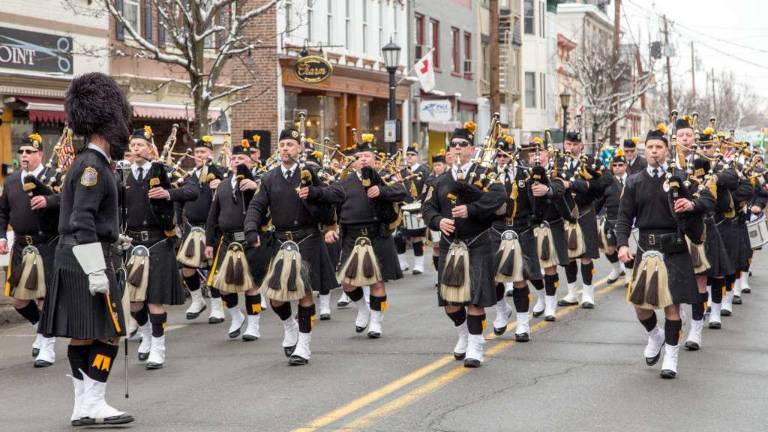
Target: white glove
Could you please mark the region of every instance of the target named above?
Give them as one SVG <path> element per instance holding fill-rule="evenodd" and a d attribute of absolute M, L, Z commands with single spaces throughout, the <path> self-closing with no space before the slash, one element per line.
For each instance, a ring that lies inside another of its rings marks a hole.
<path fill-rule="evenodd" d="M 72 250 L 73 254 L 77 260 L 85 274 L 88 274 L 89 284 L 89 290 L 93 296 L 97 293 L 109 293 L 109 281 L 105 273 L 106 267 L 102 245 L 98 242 L 91 243 L 73 246 Z"/>
<path fill-rule="evenodd" d="M 89 285 L 89 290 L 92 296 L 98 293 L 107 294 L 109 293 L 109 280 L 104 270 L 102 270 L 88 275 Z"/>
<path fill-rule="evenodd" d="M 133 239 L 129 236 L 121 234 L 120 233 L 117 243 L 117 248 L 121 251 L 125 251 L 131 248 Z"/>

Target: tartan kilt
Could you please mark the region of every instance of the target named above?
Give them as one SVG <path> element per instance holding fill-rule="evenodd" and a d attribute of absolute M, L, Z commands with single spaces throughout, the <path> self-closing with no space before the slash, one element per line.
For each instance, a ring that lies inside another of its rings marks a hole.
<path fill-rule="evenodd" d="M 19 287 L 11 286 L 10 282 L 15 272 L 21 272 L 22 253 L 27 244 L 22 242 L 23 237 L 17 237 L 13 244 L 10 254 L 9 266 L 6 272 L 5 296 L 18 298 L 27 296 L 21 295 Z M 37 244 L 33 244 L 38 250 L 43 260 L 45 283 L 46 288 L 50 287 L 53 281 L 54 267 L 57 236 L 45 242 Z"/>
<path fill-rule="evenodd" d="M 55 265 L 53 269 L 52 282 L 47 291 L 40 325 L 41 333 L 48 337 L 53 336 L 85 340 L 92 339 L 104 339 L 125 335 L 125 316 L 122 306 L 123 286 L 117 282 L 110 244 L 102 243 L 107 265 L 106 274 L 110 283 L 109 297 L 112 309 L 116 316 L 113 322 L 105 296 L 100 294 L 92 295 L 89 290 L 88 276 L 84 273 L 72 251 L 72 246 L 59 244 L 55 251 Z"/>
<path fill-rule="evenodd" d="M 463 305 L 474 305 L 482 307 L 489 307 L 495 305 L 497 301 L 496 294 L 495 269 L 495 251 L 491 243 L 489 234 L 487 230 L 477 236 L 466 240 L 469 256 L 470 296 L 470 301 Z M 440 242 L 440 256 L 438 264 L 438 281 L 440 281 L 446 264 L 446 260 L 451 243 L 444 235 Z M 448 305 L 462 305 L 459 304 L 445 301 L 440 295 L 440 289 L 437 290 L 438 304 L 441 308 Z"/>
<path fill-rule="evenodd" d="M 541 270 L 537 244 L 533 228 L 531 227 L 524 229 L 501 225 L 494 224 L 489 231 L 489 237 L 494 255 L 494 265 L 497 251 L 499 250 L 501 243 L 501 236 L 504 231 L 508 230 L 512 230 L 517 233 L 519 242 L 523 253 L 523 275 L 526 280 L 540 280 L 543 278 Z M 499 269 L 495 269 L 494 274 Z"/>

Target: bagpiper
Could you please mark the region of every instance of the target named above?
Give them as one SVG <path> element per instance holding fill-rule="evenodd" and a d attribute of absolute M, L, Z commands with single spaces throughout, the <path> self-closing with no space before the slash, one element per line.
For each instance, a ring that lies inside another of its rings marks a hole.
<path fill-rule="evenodd" d="M 58 230 L 60 235 L 56 250 L 52 282 L 47 292 L 40 326 L 44 335 L 71 338 L 67 353 L 74 386 L 74 406 L 70 421 L 73 426 L 101 424 L 121 424 L 133 422 L 135 417 L 107 405 L 105 398 L 107 381 L 118 351 L 120 337 L 125 335 L 125 318 L 122 305 L 123 288 L 117 283 L 112 258 L 112 244 L 119 240 L 118 202 L 118 186 L 111 167 L 111 161 L 122 157 L 130 135 L 129 125 L 131 110 L 127 99 L 113 79 L 101 73 L 88 73 L 73 79 L 66 93 L 64 105 L 67 121 L 75 134 L 83 136 L 86 143 L 72 163 L 62 184 Z"/>
<path fill-rule="evenodd" d="M 438 177 L 423 203 L 423 214 L 429 228 L 441 230 L 440 249 L 438 303 L 452 321 L 457 332 L 458 339 L 453 351 L 455 360 L 464 360 L 464 367 L 476 368 L 482 365 L 484 348 L 485 308 L 494 306 L 497 302 L 494 255 L 488 231 L 491 227 L 496 212 L 504 203 L 504 188 L 500 183 L 481 180 L 484 173 L 472 159 L 475 152 L 474 139 L 475 123 L 468 122 L 462 127 L 454 130 L 450 143 L 450 151 L 455 157 L 455 163 L 451 169 Z"/>
<path fill-rule="evenodd" d="M 35 359 L 34 366 L 39 368 L 51 366 L 55 361 L 55 337 L 46 337 L 38 329 L 40 311 L 47 287 L 51 284 L 54 265 L 55 246 L 58 235 L 57 229 L 60 197 L 54 190 L 53 182 L 58 181 L 54 168 L 43 165 L 43 138 L 35 132 L 24 138 L 20 144 L 18 152 L 21 163 L 21 171 L 14 173 L 7 177 L 0 197 L 0 254 L 11 253 L 5 288 L 5 295 L 10 297 L 15 310 L 33 326 L 37 336 L 32 346 L 32 355 Z M 7 230 L 9 226 L 13 228 L 15 239 L 10 249 L 7 238 Z"/>
<path fill-rule="evenodd" d="M 426 180 L 429 175 L 429 169 L 420 162 L 418 149 L 414 144 L 406 149 L 406 158 L 407 166 L 401 169 L 400 174 L 403 178 L 410 177 L 416 173 L 417 177 L 404 180 L 404 186 L 408 192 L 403 209 L 404 213 L 410 206 L 414 206 L 411 211 L 414 218 L 421 218 L 421 198 L 423 194 Z M 398 259 L 401 269 L 404 273 L 410 268 L 407 261 L 406 252 L 408 242 L 412 245 L 414 256 L 413 275 L 424 273 L 424 249 L 427 232 L 426 228 L 413 229 L 405 225 L 405 218 L 404 223 L 399 229 L 395 241 L 397 247 Z"/>
<path fill-rule="evenodd" d="M 430 188 L 434 187 L 435 182 L 449 167 L 446 160 L 446 153 L 444 148 L 439 153 L 434 155 L 431 157 L 432 167 L 432 171 L 425 181 L 424 188 L 424 196 L 426 196 Z M 440 230 L 433 230 L 429 229 L 429 239 L 432 246 L 432 261 L 435 272 L 438 268 L 440 252 L 439 246 L 441 234 Z"/>
<path fill-rule="evenodd" d="M 628 175 L 637 174 L 635 173 L 642 172 L 647 167 L 648 163 L 644 157 L 638 154 L 637 144 L 639 143 L 639 140 L 631 139 L 624 139 L 623 145 L 627 166 L 627 171 Z"/>

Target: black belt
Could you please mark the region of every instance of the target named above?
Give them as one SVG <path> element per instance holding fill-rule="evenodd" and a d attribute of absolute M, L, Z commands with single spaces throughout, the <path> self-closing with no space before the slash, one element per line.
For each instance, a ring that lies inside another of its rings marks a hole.
<path fill-rule="evenodd" d="M 42 235 L 27 235 L 15 234 L 15 242 L 22 243 L 26 245 L 37 245 L 50 242 L 56 236 Z"/>
<path fill-rule="evenodd" d="M 223 237 L 224 242 L 228 243 L 235 242 L 244 242 L 246 241 L 245 234 L 243 231 L 238 231 L 234 232 L 226 232 L 222 234 L 222 239 Z"/>
<path fill-rule="evenodd" d="M 281 241 L 298 241 L 310 236 L 317 234 L 319 234 L 319 229 L 316 227 L 310 227 L 312 228 L 307 228 L 292 230 L 283 230 L 277 229 L 273 232 L 276 238 Z"/>
<path fill-rule="evenodd" d="M 79 241 L 72 235 L 61 235 L 58 242 L 59 246 L 75 246 L 80 245 L 86 243 Z M 106 258 L 112 256 L 112 243 L 110 242 L 99 240 L 99 243 L 101 243 L 102 249 Z"/>
<path fill-rule="evenodd" d="M 676 232 L 672 232 L 650 233 L 641 231 L 638 235 L 638 245 L 643 250 L 655 250 L 664 253 L 672 254 L 675 253 L 681 253 L 688 250 L 686 240 Z"/>
<path fill-rule="evenodd" d="M 374 224 L 343 225 L 342 226 L 343 233 L 353 236 L 362 236 L 369 237 L 374 236 L 379 234 L 380 228 L 380 224 L 376 223 Z"/>
<path fill-rule="evenodd" d="M 125 234 L 133 239 L 134 241 L 144 243 L 155 243 L 162 240 L 168 238 L 162 230 L 148 230 L 138 231 L 126 229 Z"/>

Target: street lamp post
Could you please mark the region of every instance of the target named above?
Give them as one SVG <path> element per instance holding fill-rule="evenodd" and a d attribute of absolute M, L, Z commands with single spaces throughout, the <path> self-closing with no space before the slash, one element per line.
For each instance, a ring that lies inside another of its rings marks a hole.
<path fill-rule="evenodd" d="M 389 75 L 389 90 L 388 113 L 388 118 L 390 125 L 394 124 L 395 130 L 395 139 L 390 141 L 388 148 L 390 154 L 394 154 L 396 150 L 394 148 L 397 142 L 396 104 L 396 83 L 395 76 L 399 63 L 399 55 L 402 48 L 390 39 L 389 43 L 382 47 L 382 51 L 386 69 Z"/>
<path fill-rule="evenodd" d="M 568 92 L 564 92 L 559 95 L 562 109 L 563 109 L 563 126 L 562 130 L 563 138 L 563 145 L 564 145 L 566 133 L 567 123 L 567 110 L 569 106 L 571 96 Z"/>

